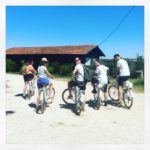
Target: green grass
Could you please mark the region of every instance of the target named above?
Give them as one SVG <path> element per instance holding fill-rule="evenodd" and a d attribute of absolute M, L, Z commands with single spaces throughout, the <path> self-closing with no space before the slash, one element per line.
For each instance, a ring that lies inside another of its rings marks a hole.
<path fill-rule="evenodd" d="M 53 75 L 55 80 L 56 79 L 67 81 L 71 78 L 71 76 L 67 76 L 55 75 L 56 74 Z"/>
<path fill-rule="evenodd" d="M 6 72 L 6 74 L 11 74 L 16 75 L 20 75 L 20 73 L 18 72 Z"/>
<path fill-rule="evenodd" d="M 133 83 L 133 89 L 134 91 L 143 93 L 144 91 L 144 80 L 142 79 L 133 79 L 129 80 Z"/>

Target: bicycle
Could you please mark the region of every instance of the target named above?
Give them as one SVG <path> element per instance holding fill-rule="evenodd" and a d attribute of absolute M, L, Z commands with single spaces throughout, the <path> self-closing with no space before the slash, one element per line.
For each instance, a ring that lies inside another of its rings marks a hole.
<path fill-rule="evenodd" d="M 40 89 L 39 93 L 40 91 L 40 99 L 38 107 L 36 110 L 36 113 L 40 113 L 38 114 L 42 113 L 41 114 L 45 112 L 46 107 L 50 105 L 48 104 L 51 104 L 53 102 L 55 95 L 55 89 L 53 88 L 52 87 L 51 94 L 50 96 L 49 90 L 49 86 L 45 85 L 42 85 L 44 86 Z"/>
<path fill-rule="evenodd" d="M 98 83 L 95 83 L 95 88 L 96 92 L 94 93 L 93 94 L 95 103 L 95 107 L 98 111 L 99 110 L 102 102 L 102 99 L 101 99 L 103 87 L 102 84 Z"/>
<path fill-rule="evenodd" d="M 69 89 L 68 88 L 63 91 L 62 96 L 63 101 L 68 105 L 75 105 L 75 113 L 78 115 L 80 115 L 82 110 L 84 109 L 84 92 L 83 87 L 86 86 L 82 83 L 80 84 L 79 82 L 78 84 L 74 86 L 71 88 L 71 92 L 73 96 L 72 99 L 68 99 L 69 91 Z"/>
<path fill-rule="evenodd" d="M 128 81 L 124 81 L 123 86 L 123 101 L 126 108 L 129 109 L 132 107 L 133 103 L 133 92 L 132 94 L 133 85 L 130 81 L 126 80 Z M 109 86 L 108 90 L 108 94 L 111 99 L 115 101 L 119 101 L 118 94 L 118 86 L 117 81 L 116 83 Z"/>
<path fill-rule="evenodd" d="M 35 87 L 33 83 L 33 79 L 29 79 L 27 82 L 27 98 L 29 99 L 34 95 L 35 91 Z"/>

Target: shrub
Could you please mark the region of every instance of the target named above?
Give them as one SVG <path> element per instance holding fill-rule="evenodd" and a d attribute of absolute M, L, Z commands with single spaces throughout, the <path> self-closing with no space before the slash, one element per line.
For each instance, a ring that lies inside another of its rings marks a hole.
<path fill-rule="evenodd" d="M 6 72 L 16 72 L 17 71 L 17 67 L 15 62 L 14 61 L 10 59 L 6 59 Z"/>
<path fill-rule="evenodd" d="M 49 64 L 49 69 L 50 69 L 52 73 L 57 74 L 61 73 L 60 72 L 60 63 L 58 62 L 51 62 L 53 63 Z"/>
<path fill-rule="evenodd" d="M 54 71 L 54 67 L 52 66 L 47 66 L 48 71 L 51 73 L 55 72 Z"/>
<path fill-rule="evenodd" d="M 64 64 L 60 66 L 60 75 L 65 75 L 66 76 L 71 75 L 72 70 L 73 70 L 74 65 L 72 64 Z"/>

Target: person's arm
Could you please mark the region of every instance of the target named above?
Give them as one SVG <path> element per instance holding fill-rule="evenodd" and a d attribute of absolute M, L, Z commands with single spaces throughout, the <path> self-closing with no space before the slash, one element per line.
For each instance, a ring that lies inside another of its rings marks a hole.
<path fill-rule="evenodd" d="M 33 66 L 33 69 L 34 73 L 38 73 L 37 72 L 34 68 Z"/>
<path fill-rule="evenodd" d="M 29 67 L 30 69 L 33 73 L 37 73 L 37 72 L 31 64 Z"/>
<path fill-rule="evenodd" d="M 48 70 L 45 70 L 45 72 L 48 77 L 53 79 L 54 77 L 53 78 L 52 74 L 49 73 Z"/>
<path fill-rule="evenodd" d="M 73 79 L 78 71 L 78 70 L 79 69 L 75 68 L 72 73 L 72 79 Z"/>
<path fill-rule="evenodd" d="M 117 63 L 116 74 L 117 78 L 119 76 L 120 72 L 120 63 Z"/>

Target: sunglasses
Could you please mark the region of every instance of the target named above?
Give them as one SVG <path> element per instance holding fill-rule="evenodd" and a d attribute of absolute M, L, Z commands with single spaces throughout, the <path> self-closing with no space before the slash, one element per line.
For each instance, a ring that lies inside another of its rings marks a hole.
<path fill-rule="evenodd" d="M 80 60 L 76 60 L 74 61 L 78 61 Z"/>

